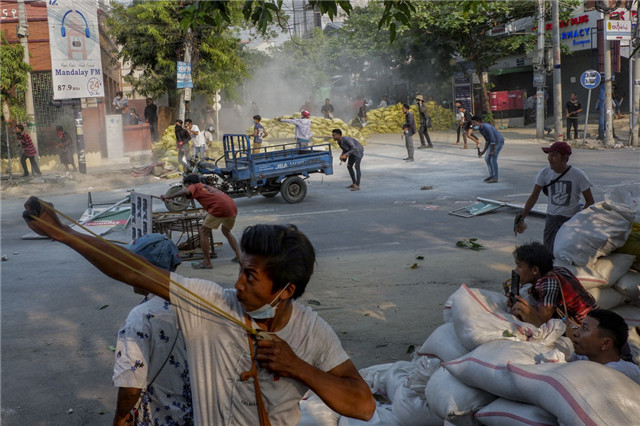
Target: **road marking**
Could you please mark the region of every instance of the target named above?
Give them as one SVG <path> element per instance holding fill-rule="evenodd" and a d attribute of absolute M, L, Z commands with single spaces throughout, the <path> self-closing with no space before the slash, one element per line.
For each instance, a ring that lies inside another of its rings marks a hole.
<path fill-rule="evenodd" d="M 297 216 L 312 215 L 319 214 L 332 213 L 345 212 L 350 211 L 347 209 L 341 209 L 337 210 L 320 211 L 314 212 L 298 213 L 286 214 L 282 214 L 279 216 Z"/>
<path fill-rule="evenodd" d="M 352 250 L 366 248 L 370 248 L 373 246 L 369 244 L 370 245 L 364 245 L 345 247 L 338 247 L 330 248 L 322 251 L 348 250 Z M 385 246 L 398 246 L 402 243 L 398 242 L 390 242 L 386 243 L 382 243 L 376 244 L 376 247 Z"/>

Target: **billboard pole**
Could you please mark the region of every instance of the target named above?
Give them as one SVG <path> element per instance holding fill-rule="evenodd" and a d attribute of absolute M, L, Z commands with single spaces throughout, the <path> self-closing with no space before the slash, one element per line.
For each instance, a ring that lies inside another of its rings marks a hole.
<path fill-rule="evenodd" d="M 538 23 L 537 68 L 537 72 L 544 78 L 545 67 L 544 66 L 545 38 L 545 11 L 544 0 L 538 0 Z M 536 100 L 536 137 L 540 139 L 544 137 L 545 117 L 545 113 L 544 108 L 545 104 L 544 93 L 544 83 L 539 82 L 537 87 Z"/>
<path fill-rule="evenodd" d="M 553 65 L 554 100 L 554 112 L 555 134 L 555 141 L 561 141 L 564 139 L 562 123 L 563 110 L 562 105 L 561 65 L 560 35 L 559 24 L 559 0 L 552 0 L 552 14 L 553 30 L 552 28 L 554 58 Z"/>
<path fill-rule="evenodd" d="M 24 52 L 23 60 L 28 66 L 30 63 L 30 58 L 28 40 L 28 19 L 26 9 L 25 0 L 17 0 L 18 16 L 19 21 L 17 34 Z M 33 94 L 31 72 L 27 71 L 27 80 L 25 96 L 25 106 L 29 121 L 26 123 L 34 145 L 37 151 L 38 147 L 37 129 L 35 123 L 35 111 L 33 99 Z"/>

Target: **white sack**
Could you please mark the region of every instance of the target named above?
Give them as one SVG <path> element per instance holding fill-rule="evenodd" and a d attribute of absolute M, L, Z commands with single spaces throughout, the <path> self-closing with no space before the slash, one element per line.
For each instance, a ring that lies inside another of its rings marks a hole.
<path fill-rule="evenodd" d="M 408 376 L 405 382 L 405 386 L 417 393 L 424 396 L 424 390 L 428 381 L 435 371 L 441 366 L 441 360 L 424 356 L 416 359 L 413 362 L 417 367 L 415 371 Z"/>
<path fill-rule="evenodd" d="M 401 426 L 439 426 L 443 424 L 443 419 L 432 413 L 427 404 L 424 394 L 424 389 L 423 387 L 421 396 L 407 387 L 403 386 L 398 388 L 394 397 L 392 407 L 393 414 Z"/>
<path fill-rule="evenodd" d="M 384 378 L 385 386 L 385 395 L 392 401 L 398 387 L 402 386 L 410 374 L 416 371 L 417 365 L 411 362 L 405 361 L 396 361 L 387 371 Z"/>
<path fill-rule="evenodd" d="M 500 305 L 493 300 L 491 295 L 487 295 L 486 290 L 474 289 L 462 285 L 454 294 L 452 307 L 453 321 L 458 339 L 468 350 L 472 350 L 479 345 L 494 340 L 501 340 L 538 341 L 549 345 L 564 333 L 565 327 L 561 320 L 553 319 L 539 327 L 521 321 L 506 311 L 506 304 Z M 487 293 L 499 294 L 494 292 Z"/>
<path fill-rule="evenodd" d="M 430 334 L 422 346 L 418 351 L 418 355 L 432 357 L 436 357 L 443 361 L 449 361 L 457 358 L 467 353 L 468 351 L 460 342 L 456 334 L 454 325 L 451 321 L 440 326 Z"/>
<path fill-rule="evenodd" d="M 619 279 L 613 284 L 614 289 L 627 296 L 630 300 L 635 301 L 640 300 L 640 273 L 636 271 L 629 270 Z"/>
<path fill-rule="evenodd" d="M 509 364 L 508 368 L 512 374 L 515 385 L 534 404 L 554 415 L 562 425 L 607 425 L 616 426 L 637 424 L 640 411 L 640 386 L 615 369 L 590 361 L 575 361 L 561 364 L 519 365 Z"/>
<path fill-rule="evenodd" d="M 584 266 L 567 265 L 566 267 L 577 277 L 585 289 L 589 289 L 599 287 L 611 286 L 616 282 L 629 270 L 635 259 L 634 255 L 619 253 L 614 253 L 599 258 L 592 265 Z"/>
<path fill-rule="evenodd" d="M 529 426 L 533 425 L 542 426 L 553 426 L 558 425 L 555 416 L 536 406 L 508 400 L 500 398 L 475 413 L 475 417 L 481 424 L 489 426 Z"/>
<path fill-rule="evenodd" d="M 327 406 L 315 393 L 308 391 L 300 402 L 301 417 L 298 426 L 337 426 L 340 415 Z"/>
<path fill-rule="evenodd" d="M 628 190 L 619 188 L 609 193 L 605 194 L 605 201 L 603 204 L 607 207 L 625 217 L 628 221 L 633 222 L 640 223 L 640 192 L 636 188 L 635 193 Z"/>
<path fill-rule="evenodd" d="M 444 419 L 455 424 L 471 424 L 473 421 L 473 413 L 482 407 L 493 401 L 496 397 L 484 391 L 467 386 L 458 380 L 445 369 L 439 369 L 433 375 L 429 381 L 425 390 L 427 402 L 429 407 L 435 414 Z"/>
<path fill-rule="evenodd" d="M 365 381 L 370 388 L 373 394 L 379 394 L 386 395 L 386 388 L 385 377 L 387 372 L 391 367 L 394 363 L 387 363 L 385 364 L 376 365 L 365 368 L 359 370 L 359 373 Z"/>
<path fill-rule="evenodd" d="M 506 297 L 503 293 L 496 292 L 488 290 L 482 290 L 483 294 L 488 298 L 493 301 L 503 310 L 507 310 L 507 306 Z M 452 322 L 453 320 L 452 308 L 455 292 L 449 296 L 443 307 L 443 318 L 444 322 Z M 526 284 L 521 287 L 520 294 L 526 299 L 528 299 L 528 294 L 526 294 L 526 290 L 528 290 L 530 284 Z"/>
<path fill-rule="evenodd" d="M 607 255 L 625 243 L 631 231 L 631 222 L 622 215 L 599 202 L 576 214 L 560 228 L 556 236 L 554 246 L 554 257 L 558 260 L 578 266 L 583 266 L 593 264 L 597 258 Z"/>
<path fill-rule="evenodd" d="M 364 421 L 342 416 L 339 418 L 338 426 L 400 426 L 392 411 L 391 405 L 381 405 L 376 407 L 373 417 L 368 421 Z"/>
<path fill-rule="evenodd" d="M 602 288 L 594 288 L 587 290 L 594 298 L 599 307 L 603 309 L 610 309 L 617 306 L 623 304 L 627 300 L 626 296 L 613 288 L 606 287 Z"/>
<path fill-rule="evenodd" d="M 468 354 L 456 360 L 442 364 L 452 375 L 466 385 L 481 389 L 498 396 L 512 400 L 523 401 L 528 401 L 515 387 L 507 367 L 507 363 L 531 365 L 542 362 L 565 362 L 565 356 L 559 351 L 539 343 L 529 342 L 517 342 L 501 340 L 497 340 L 480 345 Z"/>

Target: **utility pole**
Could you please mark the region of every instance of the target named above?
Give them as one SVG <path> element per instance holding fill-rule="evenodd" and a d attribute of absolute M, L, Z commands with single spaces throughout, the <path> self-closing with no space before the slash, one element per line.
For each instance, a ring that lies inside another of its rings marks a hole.
<path fill-rule="evenodd" d="M 542 78 L 546 77 L 544 68 L 545 38 L 545 11 L 544 0 L 538 0 L 538 25 L 537 66 L 538 75 L 542 74 Z M 536 137 L 539 139 L 544 137 L 545 117 L 545 113 L 544 109 L 545 103 L 544 88 L 545 84 L 538 81 L 536 100 Z"/>
<path fill-rule="evenodd" d="M 178 118 L 184 120 L 186 111 L 185 101 L 190 100 L 190 96 L 191 88 L 185 88 L 181 90 L 180 97 L 178 116 Z M 186 34 L 185 46 L 185 50 L 183 60 L 185 63 L 190 64 L 191 62 L 191 28 L 188 28 Z"/>
<path fill-rule="evenodd" d="M 632 99 L 633 103 L 631 107 L 630 114 L 633 125 L 630 135 L 629 145 L 639 147 L 640 118 L 639 114 L 640 110 L 640 59 L 638 53 L 634 54 L 633 81 L 633 97 Z M 640 12 L 635 15 L 637 19 L 635 31 L 632 37 L 632 46 L 637 50 L 640 43 L 638 23 L 640 25 Z"/>
<path fill-rule="evenodd" d="M 554 112 L 555 134 L 555 141 L 561 141 L 564 139 L 562 123 L 563 110 L 562 105 L 561 65 L 560 35 L 559 26 L 559 0 L 552 0 L 552 18 L 553 54 L 554 59 L 553 64 L 554 101 Z"/>
<path fill-rule="evenodd" d="M 604 145 L 607 147 L 613 147 L 615 143 L 613 136 L 613 130 L 612 126 L 613 120 L 612 95 L 612 67 L 610 43 L 612 43 L 604 37 L 604 74 L 605 72 L 604 81 L 605 85 L 604 86 L 605 93 L 604 102 L 605 119 L 604 134 Z M 607 25 L 608 18 L 605 14 L 603 28 Z"/>
<path fill-rule="evenodd" d="M 17 34 L 24 52 L 23 60 L 28 66 L 30 63 L 30 59 L 28 43 L 28 22 L 26 10 L 25 0 L 17 0 L 18 14 L 18 25 Z M 35 112 L 33 99 L 31 73 L 27 72 L 27 86 L 25 96 L 26 110 L 29 120 L 27 124 L 29 132 L 35 147 L 38 148 L 37 130 L 35 124 Z"/>

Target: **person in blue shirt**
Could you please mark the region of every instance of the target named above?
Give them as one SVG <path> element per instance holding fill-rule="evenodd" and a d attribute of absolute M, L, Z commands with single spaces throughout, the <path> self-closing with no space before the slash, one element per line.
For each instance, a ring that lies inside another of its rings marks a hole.
<path fill-rule="evenodd" d="M 504 138 L 495 127 L 487 123 L 482 123 L 482 119 L 477 115 L 472 117 L 472 126 L 474 130 L 478 130 L 485 140 L 485 145 L 482 151 L 478 146 L 478 156 L 481 157 L 486 153 L 485 159 L 489 172 L 489 176 L 483 181 L 487 183 L 498 183 L 498 165 L 497 160 L 500 152 L 504 144 Z"/>
<path fill-rule="evenodd" d="M 252 153 L 257 153 L 261 152 L 263 137 L 267 136 L 268 134 L 266 130 L 260 122 L 262 117 L 259 115 L 254 115 L 253 117 L 254 125 L 253 140 Z"/>

